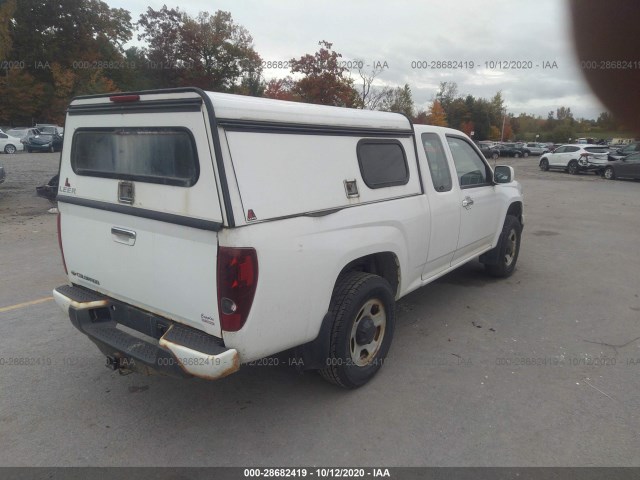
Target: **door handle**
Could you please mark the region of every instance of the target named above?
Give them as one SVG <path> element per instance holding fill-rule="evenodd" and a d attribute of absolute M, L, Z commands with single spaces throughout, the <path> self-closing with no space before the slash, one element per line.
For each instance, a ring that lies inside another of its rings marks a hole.
<path fill-rule="evenodd" d="M 468 196 L 467 196 L 463 199 L 462 204 L 462 206 L 468 210 L 468 208 L 469 210 L 474 203 L 474 202 L 472 198 Z"/>
<path fill-rule="evenodd" d="M 112 237 L 115 242 L 121 243 L 126 245 L 133 246 L 135 243 L 137 235 L 135 231 L 125 229 L 117 227 L 112 227 L 111 230 Z"/>

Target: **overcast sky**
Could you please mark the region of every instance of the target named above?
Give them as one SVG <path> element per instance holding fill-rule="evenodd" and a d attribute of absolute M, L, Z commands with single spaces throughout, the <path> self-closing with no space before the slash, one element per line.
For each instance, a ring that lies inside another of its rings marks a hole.
<path fill-rule="evenodd" d="M 566 2 L 559 0 L 412 0 L 326 0 L 315 2 L 295 0 L 217 0 L 191 0 L 187 3 L 157 0 L 105 0 L 110 6 L 124 8 L 131 11 L 133 22 L 150 6 L 159 10 L 165 2 L 169 8 L 177 6 L 194 17 L 200 11 L 230 11 L 234 21 L 248 29 L 254 40 L 255 48 L 264 60 L 286 60 L 316 51 L 320 40 L 329 40 L 345 60 L 363 59 L 367 66 L 377 62 L 387 62 L 389 68 L 378 76 L 378 83 L 395 86 L 410 83 L 417 108 L 427 109 L 441 81 L 456 81 L 460 93 L 489 98 L 501 89 L 509 112 L 516 115 L 525 112 L 543 116 L 560 106 L 570 107 L 575 117 L 596 118 L 603 108 L 584 82 L 573 53 Z M 475 69 L 429 69 L 411 68 L 414 61 L 474 61 Z M 485 62 L 532 62 L 532 69 L 510 70 L 485 68 Z M 287 76 L 288 70 L 264 70 L 265 78 Z M 555 63 L 557 68 L 543 69 L 544 62 Z"/>

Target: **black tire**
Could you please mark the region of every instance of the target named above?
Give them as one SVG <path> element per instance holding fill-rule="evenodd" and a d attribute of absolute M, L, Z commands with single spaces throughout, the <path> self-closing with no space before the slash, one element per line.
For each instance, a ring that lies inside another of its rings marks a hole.
<path fill-rule="evenodd" d="M 547 159 L 546 158 L 542 158 L 544 159 L 541 159 L 539 166 L 542 171 L 548 171 L 549 169 L 549 163 Z"/>
<path fill-rule="evenodd" d="M 571 160 L 568 165 L 567 168 L 568 173 L 572 175 L 577 175 L 579 172 L 579 166 L 577 161 L 575 160 Z"/>
<path fill-rule="evenodd" d="M 7 154 L 14 154 L 16 151 L 17 150 L 15 146 L 11 144 L 7 144 L 4 149 L 4 152 Z"/>
<path fill-rule="evenodd" d="M 328 313 L 334 318 L 330 336 L 330 351 L 325 367 L 319 372 L 327 381 L 344 388 L 355 389 L 367 383 L 381 368 L 392 341 L 395 323 L 395 296 L 388 282 L 379 276 L 361 272 L 349 272 L 339 278 L 334 289 Z M 367 351 L 366 346 L 376 349 L 372 352 Z"/>
<path fill-rule="evenodd" d="M 615 171 L 612 167 L 606 167 L 603 173 L 603 177 L 606 179 L 611 180 L 615 180 L 616 176 Z"/>
<path fill-rule="evenodd" d="M 493 253 L 497 254 L 497 263 L 493 264 L 485 264 L 486 272 L 495 277 L 504 278 L 511 276 L 515 270 L 520 248 L 521 240 L 522 226 L 517 218 L 511 215 L 507 215 L 503 227 L 498 243 L 494 250 L 488 253 L 489 257 Z"/>
<path fill-rule="evenodd" d="M 491 155 L 491 157 L 494 161 L 495 160 L 499 158 L 499 154 L 495 152 Z"/>
<path fill-rule="evenodd" d="M 514 158 L 520 158 L 520 153 L 514 153 Z"/>
<path fill-rule="evenodd" d="M 523 157 L 526 158 L 529 156 L 529 152 L 525 152 L 527 151 L 523 152 Z"/>
<path fill-rule="evenodd" d="M 55 149 L 53 145 L 52 144 L 49 148 L 49 152 L 52 153 L 56 152 L 55 151 Z"/>

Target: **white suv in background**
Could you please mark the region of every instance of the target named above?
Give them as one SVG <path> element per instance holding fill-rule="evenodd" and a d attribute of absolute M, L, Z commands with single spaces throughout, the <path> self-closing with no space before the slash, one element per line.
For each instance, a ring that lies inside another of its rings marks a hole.
<path fill-rule="evenodd" d="M 598 159 L 602 158 L 606 160 L 609 152 L 608 148 L 597 145 L 569 144 L 560 146 L 552 152 L 546 153 L 540 158 L 539 165 L 541 170 L 546 171 L 553 169 L 562 169 L 574 175 L 586 170 L 584 162 L 580 160 L 587 156 Z"/>
<path fill-rule="evenodd" d="M 20 138 L 14 137 L 0 130 L 0 152 L 11 154 L 15 153 L 17 151 L 23 151 L 24 147 L 20 140 Z"/>

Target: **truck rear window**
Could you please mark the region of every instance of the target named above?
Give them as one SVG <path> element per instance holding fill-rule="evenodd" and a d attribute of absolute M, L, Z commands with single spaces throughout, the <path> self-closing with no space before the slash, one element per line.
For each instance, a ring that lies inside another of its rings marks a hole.
<path fill-rule="evenodd" d="M 79 129 L 74 133 L 71 157 L 71 164 L 74 172 L 79 175 L 139 181 L 189 187 L 196 183 L 199 173 L 199 167 L 194 140 L 188 129 L 168 127 L 130 127 L 132 128 Z"/>

